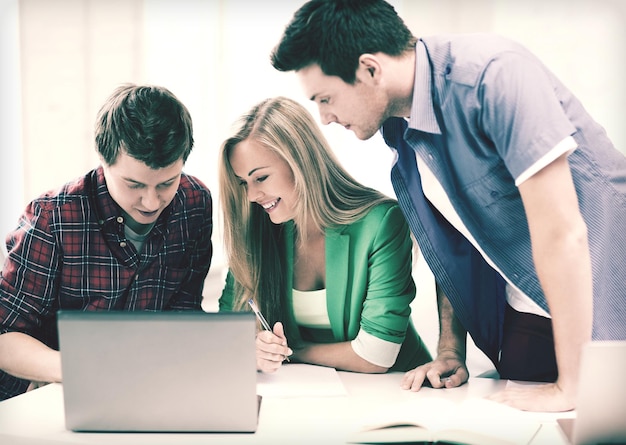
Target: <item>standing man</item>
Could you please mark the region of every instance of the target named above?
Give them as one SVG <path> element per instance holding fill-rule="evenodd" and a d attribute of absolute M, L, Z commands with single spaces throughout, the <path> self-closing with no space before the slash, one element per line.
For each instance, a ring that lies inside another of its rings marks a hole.
<path fill-rule="evenodd" d="M 186 107 L 167 89 L 155 86 L 124 85 L 116 89 L 100 110 L 96 123 L 95 140 L 102 165 L 56 191 L 44 194 L 30 203 L 20 218 L 18 226 L 7 238 L 8 255 L 0 276 L 0 400 L 19 394 L 42 383 L 62 381 L 56 319 L 57 310 L 64 309 L 91 311 L 124 310 L 201 310 L 202 288 L 212 259 L 212 200 L 210 192 L 199 180 L 181 172 L 193 146 L 192 120 Z"/>
<path fill-rule="evenodd" d="M 582 344 L 590 340 L 626 339 L 626 158 L 614 148 L 602 127 L 594 121 L 575 97 L 534 55 L 517 43 L 492 35 L 447 35 L 416 39 L 392 7 L 383 0 L 310 0 L 297 11 L 271 56 L 272 66 L 281 71 L 296 71 L 307 96 L 318 105 L 323 123 L 339 123 L 365 141 L 380 129 L 386 142 L 398 154 L 391 173 L 395 192 L 424 256 L 436 278 L 441 329 L 436 360 L 406 373 L 402 387 L 418 390 L 426 378 L 435 387 L 456 387 L 469 379 L 465 359 L 466 331 L 496 366 L 501 378 L 542 381 L 547 384 L 523 389 L 507 389 L 492 398 L 525 410 L 560 411 L 574 409 Z"/>

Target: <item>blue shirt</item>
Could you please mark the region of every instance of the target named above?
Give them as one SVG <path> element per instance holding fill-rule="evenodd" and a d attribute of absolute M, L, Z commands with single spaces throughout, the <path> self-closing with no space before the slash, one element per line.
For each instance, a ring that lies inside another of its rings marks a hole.
<path fill-rule="evenodd" d="M 593 271 L 594 299 L 594 339 L 626 339 L 626 157 L 614 148 L 602 127 L 595 122 L 569 90 L 534 56 L 518 43 L 492 35 L 470 35 L 438 36 L 421 39 L 416 48 L 416 74 L 411 116 L 406 131 L 398 118 L 388 119 L 381 130 L 389 146 L 409 146 L 437 177 L 462 221 L 486 254 L 511 281 L 542 308 L 550 312 L 534 268 L 528 225 L 521 199 L 515 180 L 566 137 L 572 136 L 579 147 L 568 157 L 583 217 L 587 225 Z M 469 333 L 480 332 L 482 323 L 493 327 L 484 334 L 483 343 L 494 346 L 489 337 L 498 333 L 499 311 L 492 309 L 502 306 L 502 296 L 496 291 L 489 298 L 461 285 L 445 286 L 446 276 L 440 269 L 441 258 L 449 256 L 443 251 L 425 252 L 431 243 L 420 246 L 428 263 Z M 392 173 L 392 183 L 397 194 L 408 196 L 398 200 L 409 221 L 423 218 L 413 190 L 406 187 L 408 175 L 415 176 L 415 156 L 402 156 L 398 150 L 399 160 Z M 450 229 L 420 228 L 415 223 L 411 226 L 417 238 L 431 235 L 449 237 Z M 469 270 L 469 264 L 457 264 L 456 268 Z M 482 319 L 478 315 L 481 309 L 488 311 Z"/>

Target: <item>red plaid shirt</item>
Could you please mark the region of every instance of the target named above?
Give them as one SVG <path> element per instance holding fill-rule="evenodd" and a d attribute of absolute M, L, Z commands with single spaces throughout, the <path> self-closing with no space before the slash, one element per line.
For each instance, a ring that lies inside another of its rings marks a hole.
<path fill-rule="evenodd" d="M 56 313 L 59 309 L 100 310 L 201 310 L 202 288 L 212 259 L 212 197 L 206 186 L 193 177 L 182 174 L 179 188 L 172 202 L 162 213 L 145 241 L 141 255 L 125 236 L 122 209 L 112 200 L 105 183 L 102 167 L 73 182 L 67 184 L 54 194 L 46 194 L 31 202 L 19 220 L 18 228 L 7 236 L 8 257 L 0 275 L 0 334 L 12 331 L 27 333 L 53 348 L 58 349 Z M 0 401 L 7 386 L 3 380 L 12 379 L 0 371 Z"/>

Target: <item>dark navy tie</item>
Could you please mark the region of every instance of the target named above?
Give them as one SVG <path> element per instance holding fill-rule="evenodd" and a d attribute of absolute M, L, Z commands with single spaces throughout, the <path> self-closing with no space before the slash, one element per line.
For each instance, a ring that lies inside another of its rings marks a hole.
<path fill-rule="evenodd" d="M 504 280 L 494 269 L 487 264 L 482 256 L 467 239 L 450 224 L 425 198 L 413 148 L 405 140 L 407 121 L 401 118 L 390 118 L 384 124 L 381 130 L 387 145 L 396 149 L 398 158 L 391 172 L 391 180 L 399 203 L 428 265 L 435 275 L 438 284 L 452 304 L 456 316 L 471 336 L 475 344 L 496 364 L 500 347 L 505 304 Z M 428 149 L 436 149 L 438 143 L 443 143 L 439 135 L 426 134 L 417 142 L 431 145 Z"/>

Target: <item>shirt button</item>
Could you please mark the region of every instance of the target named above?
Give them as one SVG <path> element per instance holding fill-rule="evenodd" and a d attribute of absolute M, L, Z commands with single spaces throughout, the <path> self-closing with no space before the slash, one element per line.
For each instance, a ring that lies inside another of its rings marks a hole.
<path fill-rule="evenodd" d="M 104 220 L 99 220 L 98 223 L 99 225 L 103 225 L 104 224 Z"/>
<path fill-rule="evenodd" d="M 123 217 L 119 216 L 118 218 L 117 216 L 117 222 L 119 223 L 123 223 L 124 221 Z"/>
<path fill-rule="evenodd" d="M 125 246 L 126 248 L 127 243 L 124 241 L 123 241 L 119 243 L 120 247 L 124 248 Z"/>

